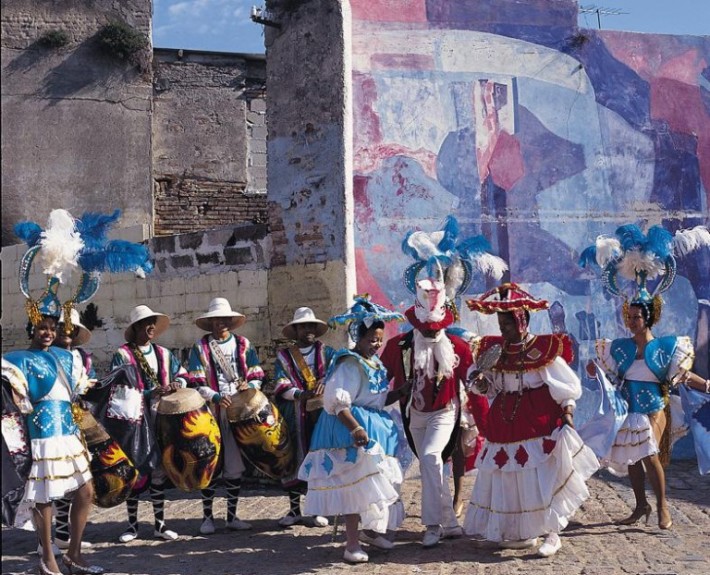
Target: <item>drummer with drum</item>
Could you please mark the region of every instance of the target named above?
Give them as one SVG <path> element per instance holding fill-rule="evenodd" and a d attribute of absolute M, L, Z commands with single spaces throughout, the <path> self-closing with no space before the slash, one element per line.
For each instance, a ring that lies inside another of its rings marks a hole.
<path fill-rule="evenodd" d="M 323 406 L 324 377 L 336 350 L 317 340 L 329 330 L 326 322 L 316 318 L 312 308 L 300 307 L 295 310 L 293 320 L 282 329 L 283 336 L 295 343 L 277 351 L 274 374 L 276 403 L 287 423 L 296 464 L 294 472 L 282 478 L 282 483 L 289 495 L 289 512 L 279 520 L 279 526 L 287 527 L 304 522 L 301 511 L 300 496 L 307 490 L 307 483 L 299 480 L 297 476 L 298 469 L 309 449 L 311 436 Z M 323 527 L 328 525 L 328 518 L 316 515 L 313 519 L 313 526 Z"/>
<path fill-rule="evenodd" d="M 219 297 L 211 301 L 207 312 L 196 319 L 195 323 L 200 329 L 209 332 L 193 345 L 189 358 L 189 367 L 191 382 L 212 409 L 220 428 L 223 456 L 222 474 L 227 492 L 227 510 L 226 527 L 231 530 L 250 530 L 252 525 L 238 518 L 236 513 L 241 484 L 241 479 L 245 466 L 227 417 L 227 409 L 232 403 L 232 395 L 248 389 L 260 389 L 264 374 L 255 349 L 246 337 L 232 333 L 247 321 L 243 314 L 233 311 L 227 299 Z M 214 485 L 202 490 L 203 516 L 200 533 L 207 535 L 215 532 L 213 513 Z"/>
<path fill-rule="evenodd" d="M 125 364 L 135 366 L 139 374 L 145 410 L 154 429 L 155 427 L 158 404 L 162 396 L 171 393 L 177 389 L 187 387 L 188 374 L 174 354 L 166 348 L 153 343 L 169 326 L 170 320 L 167 315 L 155 312 L 145 305 L 138 305 L 130 312 L 130 322 L 124 333 L 126 343 L 119 348 L 112 359 L 111 370 Z M 166 477 L 164 470 L 160 466 L 150 476 L 150 496 L 154 513 L 154 536 L 166 540 L 175 540 L 179 536 L 176 532 L 167 528 L 164 519 L 164 492 Z M 138 493 L 127 499 L 128 528 L 119 538 L 119 542 L 126 543 L 138 538 Z"/>

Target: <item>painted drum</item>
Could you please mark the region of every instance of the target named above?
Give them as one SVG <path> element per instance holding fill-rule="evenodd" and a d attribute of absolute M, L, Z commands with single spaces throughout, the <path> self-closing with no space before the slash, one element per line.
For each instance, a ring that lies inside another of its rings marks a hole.
<path fill-rule="evenodd" d="M 227 409 L 227 416 L 232 431 L 243 456 L 253 465 L 271 478 L 279 479 L 293 471 L 294 462 L 293 451 L 286 423 L 277 408 L 259 389 L 248 389 L 231 396 L 231 404 Z"/>
<path fill-rule="evenodd" d="M 156 427 L 158 444 L 162 453 L 162 462 L 165 473 L 175 486 L 184 491 L 200 490 L 208 487 L 215 472 L 219 459 L 221 440 L 220 432 L 216 421 L 197 390 L 184 388 L 164 396 L 160 400 L 157 407 Z"/>
<path fill-rule="evenodd" d="M 104 508 L 109 508 L 123 503 L 130 495 L 139 476 L 138 471 L 117 442 L 111 438 L 102 425 L 88 411 L 75 410 L 76 418 L 85 439 L 87 447 L 91 455 L 90 469 L 93 477 L 94 489 L 94 501 L 97 506 Z"/>

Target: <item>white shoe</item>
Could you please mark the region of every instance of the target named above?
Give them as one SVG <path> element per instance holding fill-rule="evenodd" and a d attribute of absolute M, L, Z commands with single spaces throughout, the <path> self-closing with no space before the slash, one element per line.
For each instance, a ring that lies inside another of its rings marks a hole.
<path fill-rule="evenodd" d="M 291 515 L 290 513 L 279 519 L 278 524 L 282 527 L 289 527 L 298 524 L 303 523 L 304 519 L 302 515 Z"/>
<path fill-rule="evenodd" d="M 202 523 L 199 530 L 201 534 L 206 535 L 215 534 L 215 527 L 214 522 L 212 518 L 205 518 Z"/>
<path fill-rule="evenodd" d="M 60 549 L 65 550 L 69 549 L 70 541 L 66 541 L 59 539 L 55 538 L 55 542 L 56 546 Z M 91 542 L 81 540 L 81 549 L 87 549 L 93 547 L 93 545 Z"/>
<path fill-rule="evenodd" d="M 439 542 L 443 534 L 442 530 L 440 526 L 434 526 L 432 527 L 427 527 L 425 534 L 422 541 L 422 545 L 426 548 L 436 546 Z"/>
<path fill-rule="evenodd" d="M 519 550 L 532 548 L 539 544 L 539 538 L 531 538 L 529 539 L 521 540 L 517 540 L 503 541 L 499 543 L 499 547 L 503 549 Z"/>
<path fill-rule="evenodd" d="M 351 563 L 361 563 L 368 562 L 369 558 L 367 554 L 361 549 L 356 550 L 351 552 L 346 548 L 344 552 L 343 558 L 346 562 Z"/>
<path fill-rule="evenodd" d="M 62 555 L 62 552 L 55 543 L 53 540 L 52 545 L 52 551 L 54 556 L 56 557 Z M 37 550 L 37 554 L 41 557 L 42 557 L 42 548 L 41 544 L 38 544 Z"/>
<path fill-rule="evenodd" d="M 538 555 L 542 557 L 550 557 L 556 554 L 561 547 L 561 541 L 557 533 L 552 533 L 545 537 L 545 541 L 542 546 L 538 550 Z"/>
<path fill-rule="evenodd" d="M 136 539 L 137 537 L 137 532 L 131 530 L 127 530 L 119 536 L 119 541 L 122 543 L 127 543 L 132 541 Z"/>
<path fill-rule="evenodd" d="M 235 517 L 234 520 L 226 522 L 226 527 L 231 530 L 241 531 L 250 530 L 252 529 L 252 525 L 239 519 Z"/>
<path fill-rule="evenodd" d="M 314 516 L 313 519 L 313 525 L 316 527 L 326 527 L 329 525 L 329 521 L 327 517 L 321 516 Z"/>
<path fill-rule="evenodd" d="M 359 534 L 359 539 L 360 541 L 381 549 L 388 550 L 392 549 L 394 547 L 394 543 L 381 535 L 377 535 L 375 538 L 362 531 Z"/>
<path fill-rule="evenodd" d="M 178 534 L 176 532 L 169 529 L 163 529 L 162 531 L 154 530 L 154 537 L 159 538 L 170 541 L 171 540 L 175 540 L 178 538 Z"/>

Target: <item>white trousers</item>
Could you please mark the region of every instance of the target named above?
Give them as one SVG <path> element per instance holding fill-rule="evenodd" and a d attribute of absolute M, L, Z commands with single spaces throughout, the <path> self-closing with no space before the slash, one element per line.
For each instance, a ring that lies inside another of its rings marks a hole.
<path fill-rule="evenodd" d="M 442 453 L 451 436 L 457 421 L 457 406 L 452 402 L 444 409 L 433 412 L 421 412 L 411 408 L 410 413 L 409 430 L 412 437 L 419 461 L 422 489 L 421 518 L 422 524 L 429 526 L 440 525 L 445 528 L 454 527 L 458 524 L 453 508 L 453 502 L 448 479 L 445 474 Z"/>

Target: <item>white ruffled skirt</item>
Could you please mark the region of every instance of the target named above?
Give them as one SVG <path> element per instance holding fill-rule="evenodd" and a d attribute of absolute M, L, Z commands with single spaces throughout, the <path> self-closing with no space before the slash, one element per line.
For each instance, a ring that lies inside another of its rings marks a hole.
<path fill-rule="evenodd" d="M 24 500 L 32 506 L 37 503 L 47 503 L 63 498 L 69 493 L 74 491 L 91 480 L 90 457 L 80 438 L 76 435 L 65 435 L 31 440 L 32 465 L 30 471 L 24 494 Z"/>
<path fill-rule="evenodd" d="M 608 454 L 601 458 L 601 464 L 614 474 L 620 476 L 628 474 L 628 466 L 636 463 L 646 457 L 659 453 L 659 447 L 652 430 L 648 415 L 640 413 L 629 413 L 621 427 Z"/>
<path fill-rule="evenodd" d="M 599 468 L 597 457 L 583 442 L 575 430 L 567 426 L 553 430 L 551 436 L 504 444 L 487 442 L 476 462 L 478 473 L 463 526 L 467 534 L 481 536 L 490 541 L 517 541 L 560 532 L 568 523 L 569 519 L 589 496 L 586 480 Z"/>

